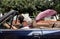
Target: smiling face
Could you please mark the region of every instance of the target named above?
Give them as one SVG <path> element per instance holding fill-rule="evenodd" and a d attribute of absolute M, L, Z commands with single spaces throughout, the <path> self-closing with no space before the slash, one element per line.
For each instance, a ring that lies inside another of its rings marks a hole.
<path fill-rule="evenodd" d="M 29 24 L 25 21 L 22 23 L 24 27 L 25 27 Z"/>

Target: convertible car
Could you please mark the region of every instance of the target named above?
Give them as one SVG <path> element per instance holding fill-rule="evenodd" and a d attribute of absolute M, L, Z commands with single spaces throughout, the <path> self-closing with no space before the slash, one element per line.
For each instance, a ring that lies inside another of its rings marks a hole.
<path fill-rule="evenodd" d="M 13 20 L 12 20 L 14 16 L 19 14 L 17 11 L 13 10 L 7 13 L 7 14 L 0 18 L 0 39 L 60 39 L 60 29 L 58 28 L 38 28 L 26 29 L 11 29 L 12 25 L 11 27 L 12 23 Z M 11 24 L 9 29 L 7 29 L 4 27 L 3 26 L 5 25 L 2 25 L 6 22 L 7 23 L 6 21 L 9 21 L 9 19 Z M 17 17 L 18 17 L 18 16 L 17 15 Z"/>

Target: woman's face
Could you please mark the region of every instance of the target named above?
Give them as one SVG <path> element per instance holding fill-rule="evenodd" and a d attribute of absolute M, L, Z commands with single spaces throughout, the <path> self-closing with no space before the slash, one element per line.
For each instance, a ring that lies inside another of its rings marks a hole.
<path fill-rule="evenodd" d="M 29 24 L 25 21 L 22 23 L 24 27 L 28 25 Z"/>

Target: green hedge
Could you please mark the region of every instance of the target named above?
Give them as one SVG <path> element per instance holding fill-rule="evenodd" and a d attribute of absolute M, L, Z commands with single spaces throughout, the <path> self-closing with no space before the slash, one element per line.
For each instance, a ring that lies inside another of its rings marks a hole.
<path fill-rule="evenodd" d="M 38 14 L 38 12 L 45 10 L 49 8 L 56 10 L 58 12 L 60 12 L 60 0 L 0 0 L 0 12 L 4 13 L 10 11 L 12 9 L 19 11 L 19 13 L 30 13 L 28 14 L 33 15 L 34 13 L 34 15 Z"/>

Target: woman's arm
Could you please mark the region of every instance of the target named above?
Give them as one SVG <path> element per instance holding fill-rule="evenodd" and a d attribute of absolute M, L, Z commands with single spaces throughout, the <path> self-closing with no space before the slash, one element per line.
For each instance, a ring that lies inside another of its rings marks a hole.
<path fill-rule="evenodd" d="M 9 29 L 11 27 L 6 23 L 2 24 Z M 12 28 L 10 29 L 19 29 L 17 28 L 16 27 L 12 25 Z"/>

